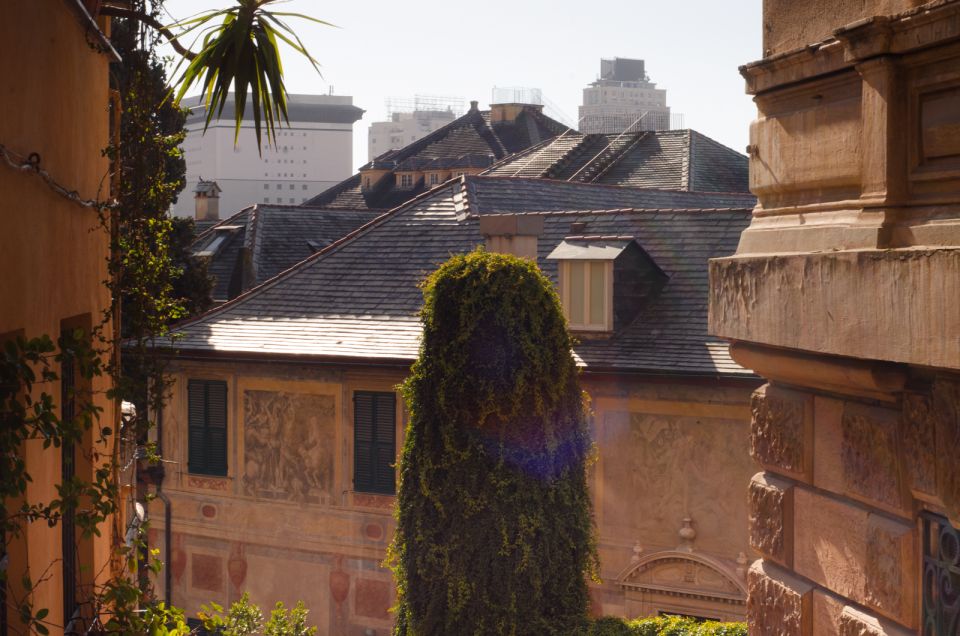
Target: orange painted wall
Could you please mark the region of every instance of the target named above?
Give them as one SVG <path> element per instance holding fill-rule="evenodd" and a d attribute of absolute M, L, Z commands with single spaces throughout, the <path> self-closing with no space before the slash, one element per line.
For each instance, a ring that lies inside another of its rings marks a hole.
<path fill-rule="evenodd" d="M 61 184 L 87 198 L 109 198 L 108 162 L 100 153 L 108 142 L 108 56 L 90 47 L 85 29 L 67 2 L 60 0 L 0 2 L 0 144 L 19 155 L 39 154 L 42 166 Z M 27 338 L 47 334 L 55 338 L 60 332 L 62 321 L 84 315 L 94 325 L 110 302 L 102 282 L 107 276 L 108 235 L 98 227 L 97 214 L 53 193 L 37 175 L 15 170 L 0 162 L 0 334 L 21 331 Z M 60 529 L 37 523 L 29 527 L 23 538 L 10 546 L 11 593 L 27 567 L 35 580 L 60 554 Z M 43 450 L 39 442 L 30 442 L 24 450 L 33 482 L 27 491 L 30 501 L 45 501 L 55 496 L 61 470 L 59 449 Z M 56 565 L 48 571 L 50 578 L 37 589 L 33 606 L 50 608 L 51 634 L 62 624 L 61 571 Z M 103 539 L 87 545 L 96 572 L 108 559 L 110 531 L 105 531 Z M 102 397 L 107 381 L 99 380 L 93 388 L 105 422 L 112 420 L 113 406 Z M 59 385 L 41 387 L 59 400 Z"/>

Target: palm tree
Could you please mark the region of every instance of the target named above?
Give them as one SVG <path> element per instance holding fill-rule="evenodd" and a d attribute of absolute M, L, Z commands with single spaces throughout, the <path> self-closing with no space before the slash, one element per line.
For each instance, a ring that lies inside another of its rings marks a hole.
<path fill-rule="evenodd" d="M 165 26 L 153 16 L 127 2 L 107 1 L 99 8 L 102 15 L 136 20 L 156 30 L 167 39 L 181 58 L 175 72 L 179 74 L 174 83 L 175 101 L 177 105 L 191 87 L 200 83 L 206 109 L 205 131 L 213 119 L 220 117 L 232 88 L 235 95 L 235 142 L 239 135 L 249 93 L 258 150 L 262 144 L 262 134 L 265 127 L 268 143 L 275 144 L 275 131 L 277 126 L 288 120 L 287 105 L 279 43 L 283 41 L 309 60 L 319 75 L 319 64 L 285 20 L 298 17 L 321 25 L 334 26 L 329 23 L 301 13 L 273 11 L 267 7 L 278 0 L 236 0 L 237 4 L 225 9 L 207 11 L 190 18 Z M 193 45 L 201 44 L 195 52 L 181 41 L 190 34 L 194 37 Z"/>

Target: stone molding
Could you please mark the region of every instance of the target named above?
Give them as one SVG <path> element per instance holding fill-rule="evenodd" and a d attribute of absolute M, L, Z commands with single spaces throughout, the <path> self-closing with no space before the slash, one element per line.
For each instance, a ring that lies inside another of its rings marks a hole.
<path fill-rule="evenodd" d="M 632 590 L 694 598 L 724 603 L 746 604 L 747 587 L 724 563 L 705 554 L 673 550 L 667 550 L 645 555 L 625 569 L 617 578 L 617 584 L 623 591 Z"/>
<path fill-rule="evenodd" d="M 793 384 L 877 399 L 892 399 L 889 394 L 902 391 L 907 370 L 892 363 L 960 370 L 960 298 L 955 281 L 960 280 L 960 249 L 913 249 L 909 250 L 869 250 L 713 259 L 710 264 L 710 294 L 709 327 L 712 334 L 738 341 L 730 350 L 735 361 L 765 377 Z"/>
<path fill-rule="evenodd" d="M 834 31 L 833 37 L 741 66 L 739 70 L 747 82 L 747 93 L 755 94 L 791 84 L 799 80 L 834 73 L 859 61 L 881 55 L 901 55 L 952 39 L 960 38 L 960 3 L 955 0 L 939 0 L 918 8 L 892 16 L 876 16 L 849 24 Z"/>

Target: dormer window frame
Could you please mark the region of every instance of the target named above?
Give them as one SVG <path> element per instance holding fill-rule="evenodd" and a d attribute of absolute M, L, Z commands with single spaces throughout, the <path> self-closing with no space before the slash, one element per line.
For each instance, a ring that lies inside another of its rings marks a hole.
<path fill-rule="evenodd" d="M 614 328 L 613 301 L 613 282 L 614 277 L 613 260 L 562 259 L 558 263 L 559 287 L 561 302 L 565 318 L 571 331 L 590 332 L 612 332 Z M 602 268 L 603 276 L 601 297 L 603 318 L 600 322 L 591 321 L 591 302 L 594 297 L 596 282 L 592 275 L 595 267 Z M 579 296 L 583 305 L 581 311 L 575 311 L 574 300 L 577 285 L 583 285 L 582 292 Z M 583 266 L 583 275 L 581 281 L 575 281 L 574 267 Z M 581 313 L 582 320 L 574 321 L 576 313 Z"/>

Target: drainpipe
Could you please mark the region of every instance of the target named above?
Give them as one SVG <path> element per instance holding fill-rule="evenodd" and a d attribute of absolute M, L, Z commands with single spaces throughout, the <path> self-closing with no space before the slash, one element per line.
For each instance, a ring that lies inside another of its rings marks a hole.
<path fill-rule="evenodd" d="M 165 546 L 164 551 L 166 563 L 164 569 L 164 600 L 168 607 L 172 602 L 172 580 L 171 565 L 172 543 L 172 526 L 171 522 L 172 508 L 172 504 L 169 498 L 162 490 L 162 475 L 156 485 L 156 497 L 164 503 L 164 515 L 165 519 L 164 528 L 164 540 Z"/>

